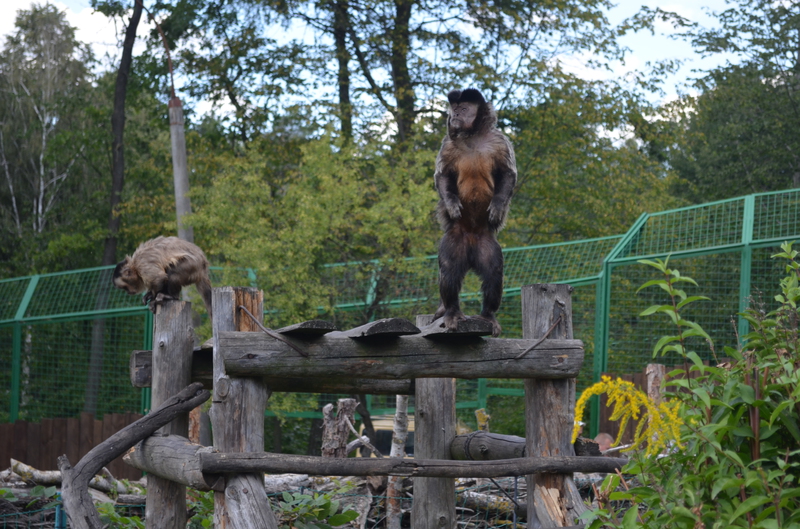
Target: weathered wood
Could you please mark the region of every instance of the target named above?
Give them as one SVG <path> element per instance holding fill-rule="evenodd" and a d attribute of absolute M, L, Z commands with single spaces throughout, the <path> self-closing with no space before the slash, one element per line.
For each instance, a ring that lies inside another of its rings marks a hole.
<path fill-rule="evenodd" d="M 10 461 L 10 467 L 13 472 L 29 482 L 42 486 L 59 485 L 63 482 L 62 473 L 60 470 L 40 470 L 32 466 L 12 458 Z M 114 479 L 109 479 L 100 474 L 92 477 L 89 481 L 87 486 L 94 489 L 102 492 L 115 494 L 131 492 L 131 489 L 123 483 Z"/>
<path fill-rule="evenodd" d="M 351 432 L 347 420 L 351 426 L 354 424 L 355 410 L 357 403 L 355 399 L 350 398 L 338 399 L 337 408 L 337 412 L 335 417 L 332 410 L 334 405 L 328 403 L 323 409 L 323 436 L 321 452 L 323 457 L 336 458 L 340 458 L 347 457 L 348 449 L 348 439 Z"/>
<path fill-rule="evenodd" d="M 442 317 L 420 328 L 421 336 L 428 338 L 435 338 L 440 337 L 444 338 L 471 337 L 490 336 L 492 333 L 492 324 L 486 320 L 475 317 L 470 317 L 464 320 L 458 321 L 458 325 L 456 330 L 449 330 L 444 325 L 444 318 Z"/>
<path fill-rule="evenodd" d="M 220 334 L 225 331 L 243 331 L 247 335 L 258 335 L 271 342 L 281 344 L 294 357 L 302 358 L 288 346 L 264 334 L 238 306 L 243 305 L 253 314 L 260 318 L 263 313 L 263 293 L 256 289 L 224 287 L 212 289 L 214 352 L 213 360 L 214 396 L 210 413 L 215 449 L 225 452 L 249 452 L 264 451 L 264 413 L 268 397 L 267 388 L 261 380 L 256 378 L 244 379 L 231 377 L 227 372 L 221 355 Z M 277 529 L 277 520 L 270 509 L 261 474 L 246 473 L 228 477 L 224 492 L 215 492 L 214 528 L 219 529 L 246 529 L 250 528 Z"/>
<path fill-rule="evenodd" d="M 371 322 L 355 328 L 344 331 L 331 332 L 328 337 L 340 338 L 345 337 L 355 339 L 363 339 L 372 338 L 377 339 L 419 334 L 420 330 L 409 321 L 401 318 L 388 318 Z"/>
<path fill-rule="evenodd" d="M 562 380 L 525 380 L 526 415 L 526 454 L 532 457 L 553 457 L 574 456 L 571 434 L 574 422 L 575 392 L 576 385 L 575 377 Z M 543 337 L 558 319 L 558 323 L 549 334 L 552 339 L 573 339 L 571 296 L 572 287 L 568 285 L 550 285 L 538 284 L 522 287 L 522 310 L 523 338 L 536 339 Z M 530 527 L 560 527 L 576 523 L 576 518 L 586 509 L 570 475 L 558 474 L 540 474 L 526 476 L 528 490 L 534 501 L 528 501 L 528 521 Z M 526 355 L 534 354 L 538 348 L 544 346 L 547 339 Z"/>
<path fill-rule="evenodd" d="M 596 457 L 552 457 L 522 458 L 487 461 L 461 461 L 413 458 L 327 458 L 312 456 L 252 452 L 248 453 L 200 453 L 202 471 L 213 474 L 231 474 L 243 472 L 264 472 L 269 474 L 294 473 L 322 476 L 378 476 L 382 475 L 412 477 L 437 478 L 484 477 L 518 476 L 533 473 L 596 472 L 613 472 L 626 464 L 628 460 L 624 458 Z M 417 484 L 415 479 L 415 503 L 419 500 Z M 414 527 L 422 527 L 412 523 Z M 450 502 L 455 496 L 450 496 Z"/>
<path fill-rule="evenodd" d="M 210 393 L 202 388 L 200 384 L 192 384 L 141 419 L 117 432 L 87 453 L 73 468 L 66 456 L 58 457 L 58 465 L 62 474 L 62 495 L 64 506 L 68 516 L 70 525 L 74 529 L 99 529 L 103 527 L 88 490 L 88 483 L 106 464 L 122 454 L 139 441 L 147 437 L 182 413 L 186 413 L 209 398 Z"/>
<path fill-rule="evenodd" d="M 264 381 L 272 392 L 326 393 L 331 394 L 347 394 L 410 395 L 414 393 L 414 380 L 404 379 L 393 380 L 353 378 L 305 378 L 289 377 L 275 378 L 265 377 Z M 131 354 L 130 364 L 131 368 L 131 382 L 133 386 L 139 388 L 150 387 L 152 372 L 152 352 L 148 350 L 134 350 Z M 213 384 L 213 375 L 212 348 L 195 348 L 193 352 L 192 369 L 192 382 L 201 382 L 206 387 L 210 388 Z"/>
<path fill-rule="evenodd" d="M 421 378 L 417 381 L 415 396 L 415 459 L 446 460 L 450 458 L 450 445 L 455 435 L 456 416 L 455 411 L 455 399 L 456 395 L 454 378 Z M 455 484 L 452 478 L 439 477 L 435 478 L 414 478 L 414 501 L 412 505 L 411 526 L 419 529 L 452 528 L 456 526 L 455 497 Z M 421 315 L 416 318 L 419 327 L 429 323 L 432 317 L 428 315 Z M 410 358 L 405 361 L 415 363 Z"/>
<path fill-rule="evenodd" d="M 408 416 L 407 412 L 408 404 L 408 396 L 404 395 L 396 395 L 396 410 L 393 422 L 393 427 L 392 444 L 389 457 L 394 458 L 401 458 L 405 456 L 405 446 L 408 435 Z M 396 476 L 390 476 L 387 481 L 386 496 L 386 525 L 387 529 L 401 529 L 402 510 L 401 505 L 402 484 L 403 478 Z"/>
<path fill-rule="evenodd" d="M 525 456 L 525 439 L 518 436 L 496 434 L 487 432 L 478 431 L 467 434 L 459 435 L 454 438 L 450 446 L 450 453 L 452 458 L 458 460 L 493 460 L 519 458 Z"/>
<path fill-rule="evenodd" d="M 192 322 L 191 303 L 175 300 L 159 303 L 154 319 L 153 344 L 153 377 L 151 398 L 152 406 L 157 407 L 190 383 L 192 354 L 194 340 Z M 170 529 L 185 529 L 187 521 L 186 496 L 186 486 L 158 476 L 148 477 L 148 491 L 145 510 L 146 526 Z M 157 434 L 161 435 L 178 435 L 184 437 L 188 437 L 188 413 L 176 417 L 171 423 L 164 426 Z"/>
<path fill-rule="evenodd" d="M 199 457 L 199 453 L 211 453 L 215 449 L 190 442 L 187 438 L 176 435 L 167 436 L 152 436 L 138 443 L 123 456 L 123 460 L 128 464 L 153 476 L 176 482 L 195 489 L 205 491 L 211 490 L 224 491 L 224 482 L 219 475 L 202 474 Z"/>
<path fill-rule="evenodd" d="M 301 347 L 309 354 L 309 358 L 301 357 L 289 347 L 261 333 L 221 332 L 215 336 L 220 346 L 216 349 L 224 360 L 224 368 L 230 376 L 277 377 L 351 378 L 356 374 L 361 377 L 386 379 L 407 378 L 564 378 L 577 376 L 583 361 L 583 344 L 578 340 L 547 340 L 521 359 L 516 359 L 517 355 L 533 344 L 535 340 L 476 338 L 465 341 L 430 340 L 420 336 L 401 336 L 376 345 L 365 341 L 327 335 L 313 341 L 302 342 Z"/>
<path fill-rule="evenodd" d="M 310 320 L 278 329 L 276 332 L 283 334 L 302 336 L 320 336 L 335 331 L 339 330 L 333 323 L 322 320 Z"/>

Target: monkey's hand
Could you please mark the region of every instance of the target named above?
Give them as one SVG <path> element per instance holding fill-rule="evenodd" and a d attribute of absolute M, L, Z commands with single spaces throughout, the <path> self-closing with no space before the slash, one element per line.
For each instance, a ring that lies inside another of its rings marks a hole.
<path fill-rule="evenodd" d="M 489 222 L 491 226 L 496 227 L 502 224 L 503 219 L 505 215 L 505 205 L 494 201 L 492 201 L 488 209 L 489 217 Z"/>
<path fill-rule="evenodd" d="M 448 214 L 451 219 L 456 220 L 461 218 L 462 205 L 459 199 L 453 200 L 445 200 L 445 205 Z"/>
<path fill-rule="evenodd" d="M 142 299 L 143 303 L 147 305 L 153 301 L 154 297 L 152 293 L 153 292 L 147 291 L 149 292 L 146 292 Z"/>

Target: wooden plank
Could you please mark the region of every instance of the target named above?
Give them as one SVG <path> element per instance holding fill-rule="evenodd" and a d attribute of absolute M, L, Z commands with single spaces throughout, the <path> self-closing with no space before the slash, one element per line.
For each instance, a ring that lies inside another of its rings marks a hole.
<path fill-rule="evenodd" d="M 0 468 L 6 468 L 10 467 L 10 460 L 12 456 L 11 450 L 13 435 L 13 423 L 0 423 Z"/>
<path fill-rule="evenodd" d="M 238 334 L 259 336 L 270 342 L 279 344 L 287 349 L 287 353 L 295 357 L 302 358 L 290 347 L 264 334 L 238 306 L 244 306 L 251 313 L 260 318 L 263 313 L 263 293 L 255 289 L 224 287 L 212 289 L 214 355 L 213 359 L 214 395 L 210 412 L 215 449 L 225 452 L 247 452 L 264 451 L 264 414 L 268 398 L 266 385 L 260 379 L 249 379 L 235 378 L 228 373 L 221 354 L 220 334 L 227 331 L 243 331 Z M 214 527 L 218 529 L 249 528 L 278 529 L 278 523 L 269 506 L 261 473 L 243 473 L 228 477 L 224 492 L 214 492 Z"/>
<path fill-rule="evenodd" d="M 312 337 L 321 335 L 340 330 L 331 322 L 320 320 L 310 320 L 281 328 L 276 331 L 281 334 Z"/>
<path fill-rule="evenodd" d="M 39 457 L 39 464 L 38 468 L 41 470 L 45 470 L 49 469 L 48 462 L 50 458 L 50 445 L 52 441 L 53 431 L 53 420 L 48 418 L 44 418 L 40 421 L 41 427 L 41 445 Z"/>
<path fill-rule="evenodd" d="M 63 441 L 65 445 L 61 454 L 66 454 L 70 461 L 79 462 L 80 428 L 80 420 L 76 417 L 67 418 L 67 423 L 66 436 Z M 23 458 L 22 461 L 26 461 Z"/>
<path fill-rule="evenodd" d="M 16 421 L 13 426 L 13 434 L 11 457 L 20 461 L 28 461 L 28 448 L 29 444 L 28 439 L 28 423 L 24 421 Z"/>
<path fill-rule="evenodd" d="M 407 320 L 400 318 L 388 318 L 374 321 L 358 327 L 344 331 L 331 332 L 328 336 L 338 338 L 345 337 L 355 339 L 370 339 L 389 338 L 401 336 L 420 334 L 420 329 Z"/>
<path fill-rule="evenodd" d="M 41 423 L 28 423 L 28 457 L 31 466 L 35 466 L 36 468 L 40 468 L 42 442 L 41 431 Z"/>
<path fill-rule="evenodd" d="M 364 476 L 379 475 L 406 476 L 415 477 L 415 503 L 419 501 L 416 485 L 416 479 L 420 477 L 449 479 L 463 477 L 490 478 L 525 475 L 534 472 L 548 473 L 565 472 L 613 472 L 629 462 L 626 458 L 597 457 L 591 456 L 521 458 L 485 461 L 461 461 L 413 458 L 325 458 L 317 456 L 265 453 L 200 453 L 199 454 L 202 472 L 233 474 L 243 472 L 261 472 L 273 474 L 290 473 L 330 476 Z M 449 501 L 455 505 L 455 497 L 451 496 Z M 411 522 L 415 529 L 422 527 Z M 448 524 L 441 527 L 453 527 Z"/>
<path fill-rule="evenodd" d="M 303 378 L 289 377 L 275 378 L 265 377 L 264 381 L 272 392 L 285 392 L 346 394 L 409 395 L 414 393 L 414 381 L 410 379 L 387 380 L 383 379 L 347 378 Z M 148 350 L 136 350 L 131 353 L 131 381 L 135 387 L 150 387 L 152 372 L 152 352 Z M 192 382 L 201 382 L 207 388 L 211 388 L 213 384 L 213 377 L 212 348 L 195 348 L 193 352 L 192 367 Z"/>
<path fill-rule="evenodd" d="M 402 336 L 377 344 L 328 335 L 298 344 L 310 357 L 305 359 L 288 346 L 262 333 L 249 333 L 220 331 L 217 348 L 228 375 L 257 377 L 374 378 L 386 379 L 411 378 L 543 378 L 552 379 L 576 377 L 582 365 L 584 353 L 582 341 L 569 339 L 544 340 L 541 344 L 521 358 L 516 357 L 537 341 L 529 339 L 476 338 L 452 341 L 432 340 L 419 336 Z"/>
<path fill-rule="evenodd" d="M 94 447 L 93 436 L 93 414 L 89 412 L 83 412 L 80 414 L 79 451 L 78 459 L 75 460 L 75 464 Z"/>
<path fill-rule="evenodd" d="M 54 470 L 58 468 L 57 458 L 63 454 L 63 446 L 64 440 L 67 434 L 67 420 L 64 418 L 54 418 L 52 425 L 52 435 L 48 444 L 48 453 L 44 468 L 39 470 Z"/>
<path fill-rule="evenodd" d="M 434 321 L 420 328 L 421 336 L 428 338 L 442 338 L 491 336 L 492 332 L 492 324 L 486 320 L 478 317 L 468 317 L 467 319 L 458 321 L 456 330 L 449 330 L 444 325 L 444 317 L 440 317 Z"/>
<path fill-rule="evenodd" d="M 191 383 L 191 367 L 193 344 L 193 333 L 191 311 L 191 304 L 183 301 L 169 301 L 158 305 L 154 320 L 152 364 L 153 368 L 151 404 L 154 409 L 182 390 Z M 157 476 L 149 476 L 145 512 L 146 526 L 168 529 L 184 529 L 187 522 L 186 495 L 186 486 Z M 159 430 L 156 435 L 176 435 L 184 437 L 188 436 L 188 413 L 183 413 Z"/>
<path fill-rule="evenodd" d="M 575 455 L 571 437 L 574 421 L 576 378 L 558 380 L 525 380 L 526 424 L 526 454 L 532 457 L 570 457 Z M 552 338 L 573 339 L 571 294 L 573 289 L 570 285 L 552 285 L 538 284 L 523 286 L 522 291 L 522 311 L 523 337 L 536 340 L 549 334 Z M 561 527 L 578 523 L 577 519 L 586 509 L 570 474 L 534 474 L 526 476 L 527 490 L 534 501 L 528 501 L 528 525 L 534 528 L 538 522 L 543 527 Z"/>
<path fill-rule="evenodd" d="M 93 426 L 93 432 L 92 436 L 93 440 L 93 446 L 100 444 L 104 440 L 103 435 L 103 421 L 95 418 Z"/>

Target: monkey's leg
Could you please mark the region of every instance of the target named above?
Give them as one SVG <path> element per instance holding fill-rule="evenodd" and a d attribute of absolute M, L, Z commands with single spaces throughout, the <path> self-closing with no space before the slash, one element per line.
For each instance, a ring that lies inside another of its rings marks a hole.
<path fill-rule="evenodd" d="M 488 234 L 481 237 L 480 241 L 476 245 L 472 261 L 475 269 L 482 281 L 482 308 L 480 317 L 492 323 L 493 328 L 492 335 L 498 337 L 502 329 L 495 316 L 502 300 L 503 288 L 503 255 L 499 244 L 493 235 Z"/>
<path fill-rule="evenodd" d="M 448 230 L 444 235 L 440 243 L 438 259 L 439 263 L 439 284 L 441 305 L 436 314 L 440 316 L 443 315 L 445 327 L 450 330 L 457 330 L 458 321 L 466 318 L 460 309 L 459 296 L 464 278 L 469 268 L 467 253 L 467 240 L 463 235 L 459 236 L 454 230 Z"/>

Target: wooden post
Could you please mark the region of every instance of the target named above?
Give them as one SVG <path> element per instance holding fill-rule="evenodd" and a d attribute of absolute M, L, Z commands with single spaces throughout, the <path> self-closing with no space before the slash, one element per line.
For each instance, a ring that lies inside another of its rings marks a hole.
<path fill-rule="evenodd" d="M 189 385 L 191 380 L 191 365 L 193 346 L 193 330 L 191 316 L 191 304 L 183 301 L 168 301 L 157 305 L 157 311 L 154 319 L 152 388 L 151 407 L 154 409 Z M 186 527 L 187 520 L 186 497 L 186 486 L 150 474 L 148 478 L 148 491 L 145 510 L 146 526 L 170 529 L 182 529 Z M 155 435 L 167 436 L 171 435 L 188 436 L 188 414 L 184 413 L 157 431 Z"/>
<path fill-rule="evenodd" d="M 168 103 L 174 179 L 174 189 L 176 205 L 176 212 L 179 238 L 189 242 L 194 242 L 193 235 L 193 227 L 185 225 L 184 216 L 191 213 L 191 204 L 189 194 L 189 185 L 187 159 L 184 129 L 184 118 L 181 101 L 176 97 L 172 97 Z"/>
<path fill-rule="evenodd" d="M 574 422 L 576 379 L 572 379 L 546 380 L 528 379 L 524 381 L 526 405 L 526 453 L 529 457 L 552 456 L 575 456 L 571 438 Z M 528 527 L 561 527 L 577 525 L 576 518 L 586 510 L 570 474 L 536 474 L 526 476 L 528 495 Z M 522 309 L 523 339 L 538 339 L 545 335 L 559 317 L 559 322 L 547 337 L 554 339 L 573 339 L 571 299 L 572 287 L 564 284 L 553 285 L 538 284 L 522 286 Z"/>
<path fill-rule="evenodd" d="M 455 412 L 455 378 L 421 378 L 416 380 L 415 389 L 415 458 L 450 459 L 450 445 L 455 436 L 456 417 Z M 452 529 L 456 525 L 455 502 L 455 481 L 451 478 L 418 478 L 414 477 L 414 498 L 411 517 L 411 526 L 417 529 Z M 434 320 L 431 315 L 421 315 L 417 317 L 417 327 L 424 327 Z"/>
<path fill-rule="evenodd" d="M 264 448 L 264 414 L 268 398 L 268 390 L 260 378 L 232 378 L 227 375 L 224 368 L 218 338 L 221 331 L 261 331 L 244 311 L 237 308 L 244 305 L 252 314 L 261 319 L 263 312 L 263 293 L 257 289 L 247 288 L 221 287 L 212 289 L 213 325 L 214 340 L 213 369 L 214 390 L 210 415 L 212 424 L 214 447 L 221 452 L 262 452 Z M 214 528 L 219 529 L 240 529 L 251 528 L 278 529 L 277 520 L 270 509 L 264 486 L 262 473 L 252 473 L 228 476 L 224 492 L 215 492 Z"/>

